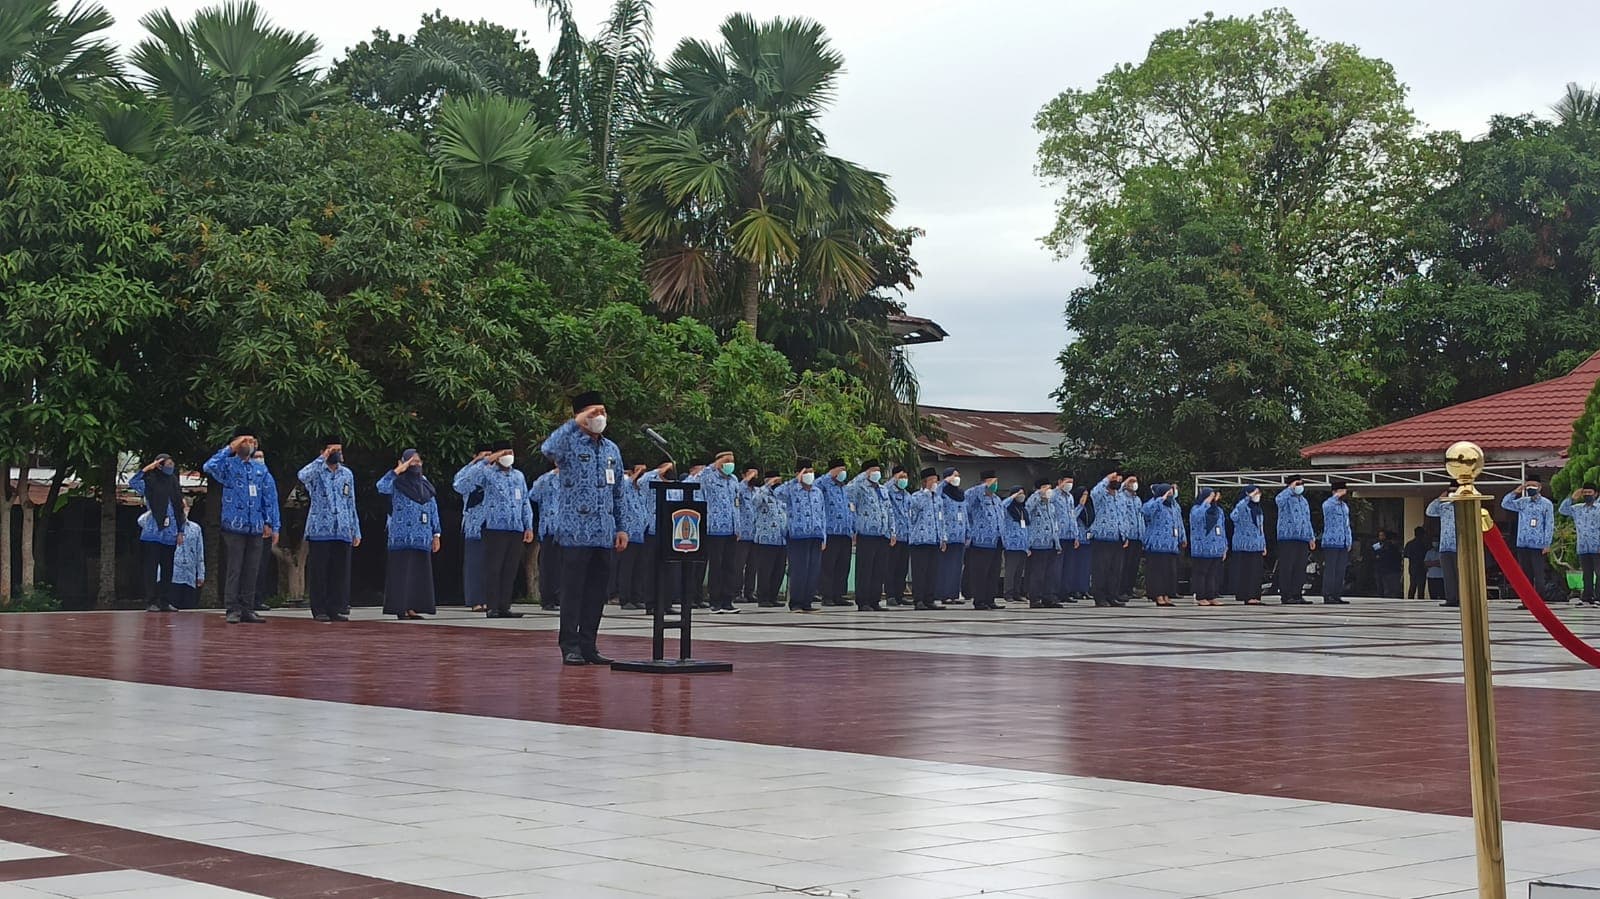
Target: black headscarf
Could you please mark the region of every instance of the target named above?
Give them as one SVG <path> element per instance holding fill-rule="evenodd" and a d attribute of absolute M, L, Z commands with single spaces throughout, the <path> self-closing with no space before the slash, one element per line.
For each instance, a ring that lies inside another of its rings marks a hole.
<path fill-rule="evenodd" d="M 173 475 L 165 472 L 165 465 L 172 461 L 170 455 L 164 453 L 157 456 L 155 461 L 162 463 L 144 475 L 144 489 L 146 502 L 159 528 L 167 528 L 170 514 L 175 520 L 179 530 L 186 528 L 187 519 L 183 509 L 181 485 L 175 469 Z"/>
<path fill-rule="evenodd" d="M 951 500 L 959 503 L 964 501 L 965 497 L 964 491 L 959 487 L 947 481 L 942 481 L 942 487 L 943 493 Z"/>
<path fill-rule="evenodd" d="M 1013 491 L 1013 495 L 1006 502 L 1006 508 L 1008 513 L 1012 519 L 1025 525 L 1027 524 L 1028 518 L 1022 496 Z"/>
<path fill-rule="evenodd" d="M 418 469 L 408 468 L 403 474 L 397 475 L 394 482 L 396 490 L 417 504 L 425 504 L 434 499 L 436 492 L 434 486 Z M 419 454 L 415 448 L 404 450 L 400 461 L 408 461 Z"/>
<path fill-rule="evenodd" d="M 1220 509 L 1220 500 L 1212 503 L 1204 508 L 1204 522 L 1207 530 L 1214 530 L 1222 525 L 1224 516 L 1221 507 Z M 1214 495 L 1215 491 L 1204 487 L 1197 496 L 1197 501 L 1203 504 L 1206 499 Z"/>

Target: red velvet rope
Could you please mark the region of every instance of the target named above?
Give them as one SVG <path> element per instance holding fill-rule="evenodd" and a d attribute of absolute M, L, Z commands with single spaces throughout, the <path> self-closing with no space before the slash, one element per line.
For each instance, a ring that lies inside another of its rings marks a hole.
<path fill-rule="evenodd" d="M 1570 630 L 1543 600 L 1519 564 L 1498 528 L 1491 528 L 1483 532 L 1485 544 L 1498 563 L 1514 591 L 1537 620 L 1554 639 L 1576 657 L 1591 666 L 1600 668 L 1600 651 L 1589 645 Z"/>

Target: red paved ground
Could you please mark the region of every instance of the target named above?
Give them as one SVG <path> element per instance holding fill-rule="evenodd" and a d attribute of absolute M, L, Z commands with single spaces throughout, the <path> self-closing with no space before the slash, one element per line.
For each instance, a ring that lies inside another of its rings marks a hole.
<path fill-rule="evenodd" d="M 1053 660 L 999 659 L 893 651 L 766 644 L 696 643 L 697 655 L 734 661 L 734 674 L 657 676 L 560 666 L 553 633 L 358 622 L 337 626 L 281 618 L 260 626 L 227 626 L 215 615 L 137 613 L 9 615 L 0 620 L 0 667 L 206 689 L 225 686 L 252 693 L 966 763 L 1450 814 L 1470 815 L 1462 687 L 1401 680 L 1219 672 Z M 1510 820 L 1600 829 L 1600 694 L 1501 686 L 1497 693 L 1504 810 Z M 601 650 L 619 656 L 648 655 L 645 639 L 606 635 Z"/>

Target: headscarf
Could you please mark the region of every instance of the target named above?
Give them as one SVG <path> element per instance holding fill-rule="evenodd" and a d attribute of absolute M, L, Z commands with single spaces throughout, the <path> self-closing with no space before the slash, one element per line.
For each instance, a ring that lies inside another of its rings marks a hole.
<path fill-rule="evenodd" d="M 1005 504 L 1008 513 L 1013 520 L 1026 525 L 1028 521 L 1025 505 L 1022 501 L 1022 489 L 1019 485 L 1010 491 L 1010 496 Z"/>
<path fill-rule="evenodd" d="M 1264 525 L 1264 513 L 1261 507 L 1261 503 L 1246 503 L 1249 509 L 1255 526 L 1258 530 L 1262 529 Z M 1247 499 L 1253 493 L 1260 491 L 1260 487 L 1256 485 L 1247 485 L 1243 493 L 1243 498 Z"/>
<path fill-rule="evenodd" d="M 1204 520 L 1206 529 L 1210 531 L 1220 527 L 1223 521 L 1223 512 L 1217 503 L 1214 502 L 1204 508 Z M 1209 488 L 1203 488 L 1197 495 L 1197 502 L 1204 504 L 1206 499 L 1214 495 L 1214 491 Z"/>
<path fill-rule="evenodd" d="M 183 509 L 181 485 L 177 474 L 168 474 L 164 468 L 165 463 L 173 461 L 170 455 L 163 453 L 156 457 L 156 461 L 162 463 L 144 475 L 144 489 L 146 502 L 158 527 L 164 529 L 168 526 L 170 516 L 175 519 L 178 530 L 182 531 L 186 526 L 187 520 Z"/>
<path fill-rule="evenodd" d="M 424 505 L 433 500 L 436 494 L 434 486 L 418 469 L 408 468 L 404 473 L 396 476 L 394 483 L 397 491 L 419 505 Z M 401 461 L 405 462 L 418 455 L 418 450 L 411 448 L 402 452 Z"/>

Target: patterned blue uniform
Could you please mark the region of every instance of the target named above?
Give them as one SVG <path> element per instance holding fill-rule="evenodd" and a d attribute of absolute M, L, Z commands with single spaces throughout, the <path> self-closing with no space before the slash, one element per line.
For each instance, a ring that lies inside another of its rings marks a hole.
<path fill-rule="evenodd" d="M 278 500 L 279 496 L 275 479 L 271 474 L 264 462 L 252 461 L 256 468 L 258 476 L 264 484 L 263 489 L 266 500 L 263 512 L 267 523 L 275 533 L 282 530 L 279 504 Z"/>
<path fill-rule="evenodd" d="M 845 494 L 853 509 L 852 517 L 856 535 L 861 536 L 889 538 L 896 537 L 893 512 L 886 487 L 872 483 L 865 472 L 855 477 L 845 488 Z"/>
<path fill-rule="evenodd" d="M 164 515 L 160 516 L 166 520 L 166 526 L 162 527 L 157 524 L 157 517 L 146 499 L 145 507 L 152 513 L 148 516 L 140 516 L 139 521 L 141 528 L 140 541 L 173 546 L 177 544 L 178 524 L 175 510 L 170 502 Z M 145 482 L 145 472 L 141 470 L 133 474 L 128 486 L 141 497 L 146 497 Z"/>
<path fill-rule="evenodd" d="M 981 549 L 998 548 L 1001 537 L 1001 524 L 1000 519 L 1002 502 L 998 496 L 981 485 L 978 489 L 968 492 L 965 499 L 965 512 L 968 525 L 968 531 L 972 546 Z"/>
<path fill-rule="evenodd" d="M 1259 512 L 1259 503 L 1251 503 L 1247 495 L 1241 498 L 1235 505 L 1230 516 L 1234 526 L 1232 548 L 1235 552 L 1246 553 L 1260 553 L 1267 549 L 1262 520 L 1256 518 L 1255 512 Z"/>
<path fill-rule="evenodd" d="M 560 497 L 555 536 L 563 547 L 609 548 L 613 546 L 623 511 L 624 464 L 619 448 L 609 439 L 593 437 L 582 431 L 575 422 L 569 420 L 548 437 L 540 449 L 545 455 L 557 463 Z"/>
<path fill-rule="evenodd" d="M 395 473 L 390 469 L 377 484 L 377 492 L 391 498 L 391 506 L 387 521 L 388 545 L 389 550 L 414 550 L 431 551 L 433 539 L 441 535 L 437 502 L 435 498 L 421 505 L 394 489 Z"/>
<path fill-rule="evenodd" d="M 518 470 L 501 468 L 498 464 L 485 460 L 468 467 L 458 474 L 453 486 L 456 492 L 466 496 L 480 489 L 484 498 L 479 506 L 483 530 L 522 533 L 533 530 L 533 514 L 526 476 Z"/>
<path fill-rule="evenodd" d="M 744 483 L 740 482 L 736 492 L 736 525 L 735 536 L 741 541 L 750 541 L 754 540 L 755 495 L 758 488 L 756 482 Z"/>
<path fill-rule="evenodd" d="M 911 495 L 908 491 L 897 486 L 887 488 L 891 511 L 894 519 L 895 534 L 902 540 L 906 539 L 910 532 L 909 508 Z"/>
<path fill-rule="evenodd" d="M 949 538 L 945 523 L 942 500 L 932 490 L 922 489 L 911 495 L 908 504 L 908 543 L 913 546 L 936 546 L 948 542 Z"/>
<path fill-rule="evenodd" d="M 362 537 L 356 508 L 355 489 L 355 477 L 348 467 L 341 464 L 331 471 L 325 460 L 319 457 L 311 461 L 298 472 L 298 478 L 306 490 L 310 502 L 304 539 L 316 542 L 341 542 L 350 543 Z"/>
<path fill-rule="evenodd" d="M 1436 498 L 1430 502 L 1425 511 L 1426 516 L 1440 519 L 1440 552 L 1457 552 L 1456 518 L 1454 509 L 1451 505 Z"/>
<path fill-rule="evenodd" d="M 936 488 L 936 494 L 940 502 L 940 511 L 943 518 L 947 544 L 954 546 L 964 545 L 969 538 L 969 528 L 965 504 L 950 497 L 947 491 L 948 482 L 940 481 Z"/>
<path fill-rule="evenodd" d="M 1008 552 L 1023 552 L 1030 550 L 1030 529 L 1026 521 L 1019 521 L 1012 516 L 1010 509 L 1018 502 L 1018 498 L 1008 498 L 1002 502 L 1001 523 L 1001 535 L 1003 549 Z M 1026 501 L 1021 504 L 1026 510 Z"/>
<path fill-rule="evenodd" d="M 1559 514 L 1572 518 L 1575 524 L 1577 539 L 1577 553 L 1582 554 L 1600 554 L 1600 501 L 1594 500 L 1575 502 L 1570 497 L 1564 499 L 1558 510 Z"/>
<path fill-rule="evenodd" d="M 1282 541 L 1309 542 L 1315 539 L 1308 502 L 1303 495 L 1297 495 L 1290 489 L 1283 489 L 1275 497 L 1278 513 L 1276 526 L 1277 540 Z"/>
<path fill-rule="evenodd" d="M 475 466 L 481 464 L 482 460 L 473 460 L 459 470 L 452 480 L 452 485 L 462 497 L 463 504 L 462 523 L 463 537 L 469 541 L 480 541 L 484 518 L 483 495 L 481 488 L 474 487 L 464 494 L 454 485 L 465 484 L 464 476 Z"/>
<path fill-rule="evenodd" d="M 806 539 L 825 540 L 828 534 L 828 521 L 823 489 L 818 485 L 806 489 L 796 478 L 779 486 L 776 492 L 786 505 L 788 538 L 792 540 Z"/>
<path fill-rule="evenodd" d="M 645 503 L 637 483 L 629 478 L 624 489 L 625 510 L 624 519 L 630 545 L 642 544 L 646 536 Z"/>
<path fill-rule="evenodd" d="M 1196 503 L 1189 512 L 1190 555 L 1198 559 L 1220 559 L 1225 557 L 1229 546 L 1226 523 L 1226 515 L 1220 504 Z"/>
<path fill-rule="evenodd" d="M 1322 503 L 1323 529 L 1319 544 L 1325 549 L 1350 549 L 1353 542 L 1348 505 L 1335 497 L 1330 497 Z"/>
<path fill-rule="evenodd" d="M 1188 541 L 1181 508 L 1175 499 L 1170 503 L 1158 496 L 1145 502 L 1141 510 L 1143 525 L 1141 536 L 1144 553 L 1175 555 L 1180 552 L 1180 546 Z"/>
<path fill-rule="evenodd" d="M 1103 478 L 1091 490 L 1090 497 L 1094 504 L 1095 518 L 1090 530 L 1091 539 L 1095 542 L 1121 544 L 1125 539 L 1123 535 L 1126 529 L 1123 521 L 1124 505 L 1119 494 L 1126 493 L 1120 489 L 1113 491 L 1108 478 Z"/>
<path fill-rule="evenodd" d="M 1059 546 L 1053 504 L 1044 498 L 1042 491 L 1035 491 L 1026 499 L 1025 508 L 1028 519 L 1029 549 L 1036 551 L 1056 551 Z"/>
<path fill-rule="evenodd" d="M 774 492 L 774 488 L 763 486 L 756 488 L 750 501 L 754 513 L 752 531 L 752 537 L 755 543 L 762 546 L 784 546 L 788 538 L 786 502 Z"/>
<path fill-rule="evenodd" d="M 855 533 L 853 518 L 843 484 L 831 477 L 819 476 L 814 486 L 822 492 L 825 506 L 826 520 L 826 531 L 829 536 L 851 536 Z"/>
<path fill-rule="evenodd" d="M 1070 489 L 1056 488 L 1051 498 L 1051 506 L 1058 540 L 1065 548 L 1074 542 L 1082 540 L 1082 529 L 1080 517 L 1082 507 L 1077 506 L 1071 495 Z"/>
<path fill-rule="evenodd" d="M 1541 495 L 1530 498 L 1524 497 L 1517 491 L 1502 497 L 1502 507 L 1517 514 L 1518 525 L 1516 546 L 1520 548 L 1542 550 L 1548 548 L 1552 542 L 1554 504 Z"/>
<path fill-rule="evenodd" d="M 701 484 L 701 494 L 706 504 L 706 536 L 729 537 L 735 536 L 737 527 L 736 497 L 741 483 L 733 476 L 724 474 L 714 466 L 708 466 L 697 476 L 688 480 Z"/>
<path fill-rule="evenodd" d="M 231 533 L 260 535 L 264 527 L 277 518 L 277 503 L 276 490 L 266 469 L 250 460 L 241 459 L 227 446 L 223 446 L 203 465 L 203 470 L 222 485 L 221 522 L 223 530 Z"/>
<path fill-rule="evenodd" d="M 175 549 L 172 579 L 173 584 L 194 587 L 205 578 L 205 565 L 203 532 L 200 525 L 191 520 L 187 522 L 184 532 L 184 542 Z"/>

